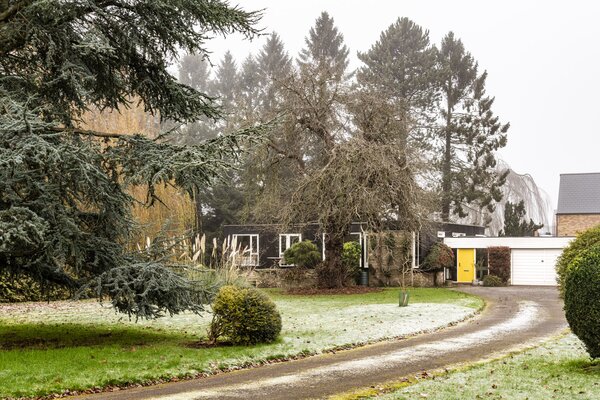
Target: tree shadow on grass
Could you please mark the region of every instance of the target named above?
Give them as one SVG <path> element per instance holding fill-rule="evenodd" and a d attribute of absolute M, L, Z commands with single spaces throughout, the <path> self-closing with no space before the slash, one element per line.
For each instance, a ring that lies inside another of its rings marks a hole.
<path fill-rule="evenodd" d="M 562 363 L 570 372 L 597 376 L 600 380 L 600 359 L 593 360 L 589 359 L 585 359 L 581 358 L 583 359 L 572 360 Z"/>
<path fill-rule="evenodd" d="M 0 324 L 0 350 L 7 350 L 50 349 L 91 346 L 141 346 L 169 342 L 179 342 L 192 337 L 182 334 L 155 330 L 146 328 L 99 325 L 69 324 L 22 324 L 16 325 Z"/>

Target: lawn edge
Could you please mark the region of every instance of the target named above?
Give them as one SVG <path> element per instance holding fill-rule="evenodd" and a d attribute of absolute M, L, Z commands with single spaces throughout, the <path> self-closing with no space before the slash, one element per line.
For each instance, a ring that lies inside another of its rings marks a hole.
<path fill-rule="evenodd" d="M 570 328 L 566 328 L 560 332 L 540 339 L 535 339 L 518 346 L 513 347 L 507 351 L 495 352 L 484 358 L 470 362 L 453 364 L 428 371 L 422 371 L 417 374 L 403 376 L 396 380 L 366 388 L 361 388 L 337 394 L 327 397 L 328 400 L 363 400 L 372 399 L 382 395 L 389 394 L 424 381 L 446 376 L 454 373 L 465 372 L 486 364 L 502 360 L 517 355 L 521 354 L 539 347 L 547 343 L 558 340 L 567 336 L 570 332 Z"/>

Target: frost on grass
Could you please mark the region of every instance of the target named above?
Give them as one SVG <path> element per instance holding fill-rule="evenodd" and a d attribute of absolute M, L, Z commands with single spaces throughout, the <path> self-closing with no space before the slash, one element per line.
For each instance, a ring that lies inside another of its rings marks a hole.
<path fill-rule="evenodd" d="M 573 334 L 553 340 L 531 350 L 492 362 L 480 365 L 466 371 L 450 373 L 446 376 L 438 377 L 434 380 L 425 380 L 394 393 L 380 397 L 377 399 L 393 400 L 423 398 L 434 400 L 446 400 L 459 398 L 522 399 L 535 400 L 558 399 L 600 399 L 600 365 L 591 363 L 580 341 Z"/>
<path fill-rule="evenodd" d="M 302 351 L 317 352 L 334 347 L 380 340 L 386 338 L 410 335 L 423 331 L 433 330 L 464 319 L 475 313 L 473 308 L 457 304 L 439 304 L 417 303 L 402 308 L 394 304 L 364 304 L 345 306 L 339 305 L 335 306 L 306 298 L 305 301 L 280 299 L 276 301 L 283 318 L 282 340 L 277 345 L 283 354 Z M 198 336 L 204 336 L 212 315 L 207 313 L 200 316 L 189 313 L 148 321 L 135 322 L 115 313 L 111 307 L 92 301 L 66 302 L 9 304 L 0 305 L 0 323 L 10 324 L 23 323 L 58 323 L 134 325 L 156 329 L 178 331 Z"/>

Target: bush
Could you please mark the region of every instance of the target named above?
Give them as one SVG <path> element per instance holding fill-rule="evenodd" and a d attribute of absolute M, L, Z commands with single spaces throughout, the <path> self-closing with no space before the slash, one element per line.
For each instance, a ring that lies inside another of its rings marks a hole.
<path fill-rule="evenodd" d="M 569 245 L 564 249 L 556 264 L 557 280 L 558 285 L 561 296 L 564 296 L 564 290 L 565 280 L 569 270 L 569 266 L 572 262 L 579 254 L 581 252 L 596 245 L 600 245 L 600 225 L 598 226 L 587 230 L 577 236 L 575 240 L 571 241 Z"/>
<path fill-rule="evenodd" d="M 358 278 L 360 270 L 360 261 L 362 250 L 361 244 L 355 241 L 352 241 L 344 243 L 341 257 L 342 263 L 346 271 L 347 276 L 350 278 Z"/>
<path fill-rule="evenodd" d="M 51 285 L 43 286 L 33 279 L 25 275 L 11 276 L 9 273 L 3 272 L 0 275 L 0 303 L 5 302 L 45 301 L 54 300 L 64 300 L 70 298 L 71 294 L 68 289 L 62 287 Z"/>
<path fill-rule="evenodd" d="M 429 251 L 422 264 L 422 268 L 425 270 L 440 270 L 446 268 L 451 268 L 455 266 L 455 258 L 451 248 L 443 243 L 439 242 L 432 245 Z"/>
<path fill-rule="evenodd" d="M 496 287 L 505 286 L 505 284 L 501 278 L 497 276 L 493 275 L 485 275 L 483 279 L 483 286 L 490 287 Z"/>
<path fill-rule="evenodd" d="M 306 240 L 294 244 L 284 252 L 284 259 L 286 264 L 292 264 L 298 267 L 305 268 L 313 268 L 321 261 L 322 257 L 316 245 L 310 241 Z"/>
<path fill-rule="evenodd" d="M 212 303 L 213 317 L 209 330 L 209 338 L 214 342 L 221 337 L 226 337 L 231 343 L 244 345 L 273 342 L 282 330 L 281 317 L 272 300 L 265 293 L 253 288 L 242 288 L 234 286 L 223 286 Z"/>
<path fill-rule="evenodd" d="M 569 264 L 564 282 L 564 294 L 566 318 L 573 332 L 585 345 L 589 354 L 593 358 L 600 358 L 600 244 L 589 249 L 583 251 Z"/>
<path fill-rule="evenodd" d="M 489 247 L 488 252 L 489 274 L 496 276 L 500 278 L 504 284 L 508 283 L 511 277 L 511 251 L 509 247 L 497 246 L 499 247 Z"/>

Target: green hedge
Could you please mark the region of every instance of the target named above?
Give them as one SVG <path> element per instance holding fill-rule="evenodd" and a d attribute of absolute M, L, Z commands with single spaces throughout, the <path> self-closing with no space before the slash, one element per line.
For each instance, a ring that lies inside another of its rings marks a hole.
<path fill-rule="evenodd" d="M 502 246 L 498 246 L 496 247 L 488 247 L 488 256 L 489 274 L 496 276 L 500 278 L 504 284 L 508 283 L 511 277 L 511 248 Z"/>
<path fill-rule="evenodd" d="M 209 337 L 213 341 L 224 337 L 232 343 L 244 345 L 273 342 L 279 334 L 282 326 L 281 317 L 272 300 L 262 291 L 252 288 L 242 288 L 234 286 L 223 286 L 212 303 L 213 317 L 209 331 Z"/>
<path fill-rule="evenodd" d="M 589 354 L 593 358 L 600 358 L 600 245 L 595 246 L 579 253 L 568 266 L 564 281 L 564 294 L 566 318 L 573 332 L 585 345 Z"/>

